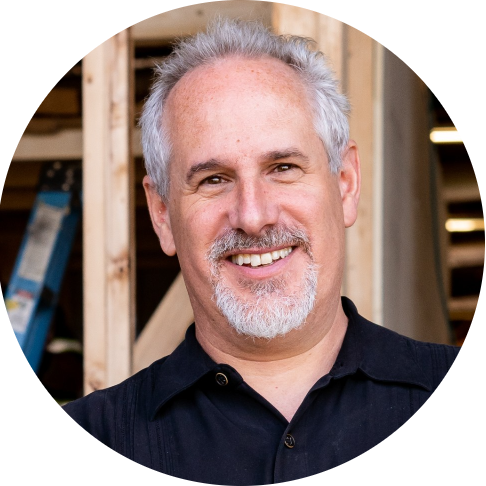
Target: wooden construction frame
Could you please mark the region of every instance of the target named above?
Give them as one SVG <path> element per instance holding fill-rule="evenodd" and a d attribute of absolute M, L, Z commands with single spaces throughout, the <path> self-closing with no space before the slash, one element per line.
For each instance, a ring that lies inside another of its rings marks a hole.
<path fill-rule="evenodd" d="M 134 167 L 131 152 L 132 107 L 133 103 L 130 62 L 132 58 L 130 31 L 125 30 L 108 40 L 85 57 L 83 64 L 83 226 L 84 318 L 84 377 L 85 393 L 115 384 L 130 376 L 135 324 L 135 259 L 133 173 Z"/>

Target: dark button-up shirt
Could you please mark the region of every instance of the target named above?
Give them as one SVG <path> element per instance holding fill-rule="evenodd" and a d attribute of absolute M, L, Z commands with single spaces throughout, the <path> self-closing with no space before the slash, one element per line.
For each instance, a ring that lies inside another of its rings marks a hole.
<path fill-rule="evenodd" d="M 316 382 L 289 423 L 278 410 L 246 384 L 237 370 L 225 364 L 214 362 L 203 350 L 196 339 L 194 326 L 190 327 L 182 344 L 169 356 L 158 361 L 117 386 L 96 392 L 65 406 L 66 412 L 92 435 L 114 450 L 143 465 L 177 477 L 206 483 L 236 485 L 263 484 L 293 480 L 321 472 L 346 462 L 373 447 L 394 432 L 416 412 L 436 388 L 450 367 L 459 350 L 455 347 L 417 342 L 369 322 L 359 315 L 352 302 L 343 297 L 343 306 L 349 320 L 348 328 L 336 362 L 331 370 Z"/>

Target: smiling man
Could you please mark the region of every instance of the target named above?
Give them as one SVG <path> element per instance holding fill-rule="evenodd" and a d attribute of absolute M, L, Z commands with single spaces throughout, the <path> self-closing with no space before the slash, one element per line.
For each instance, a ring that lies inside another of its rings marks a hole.
<path fill-rule="evenodd" d="M 93 435 L 113 449 L 146 466 L 181 478 L 217 484 L 263 484 L 297 479 L 332 468 L 368 450 L 399 428 L 427 399 L 441 381 L 457 354 L 456 348 L 416 342 L 368 322 L 360 316 L 351 301 L 340 296 L 344 262 L 344 232 L 356 219 L 360 185 L 359 157 L 356 144 L 348 138 L 347 101 L 339 92 L 323 57 L 306 39 L 272 35 L 261 24 L 219 20 L 207 32 L 181 42 L 159 70 L 141 120 L 147 173 L 143 183 L 154 228 L 164 253 L 178 256 L 196 321 L 176 351 L 118 386 L 92 394 L 65 407 L 66 411 Z"/>

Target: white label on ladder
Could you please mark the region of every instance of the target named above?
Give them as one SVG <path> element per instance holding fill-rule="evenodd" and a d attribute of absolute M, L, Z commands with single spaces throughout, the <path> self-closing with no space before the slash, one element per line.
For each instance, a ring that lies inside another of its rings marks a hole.
<path fill-rule="evenodd" d="M 21 278 L 37 282 L 41 282 L 44 278 L 52 253 L 65 211 L 65 207 L 56 207 L 39 202 L 35 217 L 28 230 L 28 238 L 18 273 Z"/>
<path fill-rule="evenodd" d="M 21 334 L 25 333 L 28 324 L 34 307 L 34 300 L 32 294 L 21 290 L 16 293 L 10 298 L 6 299 L 6 305 L 9 318 L 13 328 L 16 333 Z"/>

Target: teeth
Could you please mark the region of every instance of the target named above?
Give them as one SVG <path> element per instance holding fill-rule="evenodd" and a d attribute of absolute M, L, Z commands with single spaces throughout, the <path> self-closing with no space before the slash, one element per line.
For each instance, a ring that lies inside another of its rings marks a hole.
<path fill-rule="evenodd" d="M 292 249 L 293 248 L 289 247 L 284 249 L 261 254 L 242 254 L 232 255 L 231 260 L 233 263 L 238 265 L 249 264 L 253 267 L 257 267 L 261 265 L 267 265 L 281 258 L 283 259 L 291 253 Z"/>
<path fill-rule="evenodd" d="M 261 255 L 261 264 L 268 264 L 272 263 L 272 257 L 271 253 L 265 253 Z"/>
<path fill-rule="evenodd" d="M 256 254 L 251 254 L 251 261 L 250 263 L 252 267 L 260 266 L 262 262 L 261 263 L 261 259 L 260 255 Z"/>

